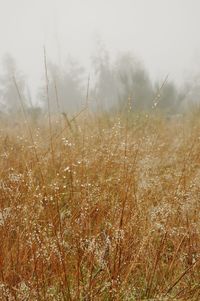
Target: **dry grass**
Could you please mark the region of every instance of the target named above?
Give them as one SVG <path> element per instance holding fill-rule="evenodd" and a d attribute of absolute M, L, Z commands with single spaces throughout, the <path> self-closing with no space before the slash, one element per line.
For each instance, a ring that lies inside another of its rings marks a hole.
<path fill-rule="evenodd" d="M 121 116 L 95 115 L 85 112 L 72 122 L 63 120 L 63 124 L 59 126 L 53 123 L 51 137 L 47 125 L 31 125 L 31 138 L 24 124 L 7 125 L 2 122 L 0 134 L 0 172 L 0 296 L 1 300 L 148 300 L 200 300 L 200 294 L 200 165 L 200 123 L 197 117 L 186 117 L 168 120 L 158 116 L 130 116 L 126 118 Z M 52 152 L 55 158 L 52 162 Z"/>

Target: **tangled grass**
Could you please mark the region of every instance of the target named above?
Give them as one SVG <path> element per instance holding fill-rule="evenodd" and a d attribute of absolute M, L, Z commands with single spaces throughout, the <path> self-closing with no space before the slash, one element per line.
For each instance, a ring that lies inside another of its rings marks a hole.
<path fill-rule="evenodd" d="M 0 133 L 0 171 L 0 300 L 139 300 L 200 300 L 200 135 L 200 122 L 197 116 L 186 116 L 168 120 L 155 114 L 151 116 L 140 115 L 114 116 L 85 112 L 70 122 L 66 117 L 60 122 L 52 122 L 51 138 L 45 121 L 36 125 L 19 123 L 14 126 L 2 122 Z"/>

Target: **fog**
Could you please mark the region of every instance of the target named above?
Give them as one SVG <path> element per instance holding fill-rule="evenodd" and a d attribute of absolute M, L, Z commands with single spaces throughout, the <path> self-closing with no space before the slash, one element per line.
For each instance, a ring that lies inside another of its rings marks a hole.
<path fill-rule="evenodd" d="M 145 68 L 152 82 L 161 81 L 168 75 L 170 82 L 174 82 L 178 87 L 200 75 L 199 65 L 200 61 L 200 38 L 199 34 L 200 20 L 199 16 L 200 4 L 199 0 L 94 0 L 1 0 L 0 21 L 0 34 L 1 38 L 0 57 L 3 61 L 4 54 L 9 53 L 16 60 L 16 64 L 25 77 L 34 103 L 38 101 L 38 90 L 41 86 L 41 82 L 44 75 L 44 63 L 43 48 L 45 47 L 48 61 L 63 69 L 69 57 L 84 67 L 85 73 L 83 77 L 82 88 L 86 90 L 87 78 L 90 72 L 91 82 L 95 81 L 95 71 L 91 63 L 101 47 L 109 53 L 109 62 L 113 62 L 124 53 L 128 53 L 139 60 Z"/>

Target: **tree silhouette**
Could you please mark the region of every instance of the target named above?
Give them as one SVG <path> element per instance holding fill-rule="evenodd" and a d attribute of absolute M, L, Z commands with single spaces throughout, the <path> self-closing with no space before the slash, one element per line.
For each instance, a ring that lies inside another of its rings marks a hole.
<path fill-rule="evenodd" d="M 24 106 L 26 106 L 27 105 L 25 95 L 25 82 L 24 77 L 17 68 L 15 60 L 10 54 L 6 54 L 3 59 L 3 74 L 0 78 L 0 95 L 1 103 L 3 110 L 8 112 L 9 113 L 18 113 L 21 109 L 22 101 Z M 16 88 L 16 84 L 21 96 L 21 99 L 19 99 L 19 96 Z"/>
<path fill-rule="evenodd" d="M 83 100 L 83 92 L 82 94 L 83 89 L 82 85 L 84 70 L 76 61 L 71 59 L 66 62 L 65 68 L 60 68 L 55 64 L 49 61 L 47 67 L 48 79 L 48 83 L 49 99 L 50 109 L 51 113 L 62 112 L 73 112 L 79 109 Z M 42 105 L 45 110 L 47 110 L 48 104 L 46 89 L 46 82 L 40 89 L 38 94 Z"/>

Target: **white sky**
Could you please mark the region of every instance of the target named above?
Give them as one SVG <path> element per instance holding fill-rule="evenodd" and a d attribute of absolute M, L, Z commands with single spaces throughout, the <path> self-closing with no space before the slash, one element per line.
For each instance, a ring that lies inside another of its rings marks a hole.
<path fill-rule="evenodd" d="M 191 70 L 200 71 L 200 37 L 199 33 L 200 23 L 200 0 L 0 0 L 0 58 L 6 52 L 10 52 L 17 60 L 19 66 L 29 77 L 32 83 L 39 83 L 43 69 L 43 45 L 45 44 L 48 56 L 57 61 L 64 61 L 65 57 L 70 53 L 73 57 L 77 58 L 87 66 L 92 53 L 95 49 L 95 36 L 100 36 L 107 48 L 113 56 L 122 51 L 131 51 L 142 60 L 153 78 L 162 77 L 169 73 L 171 79 L 181 82 Z"/>

